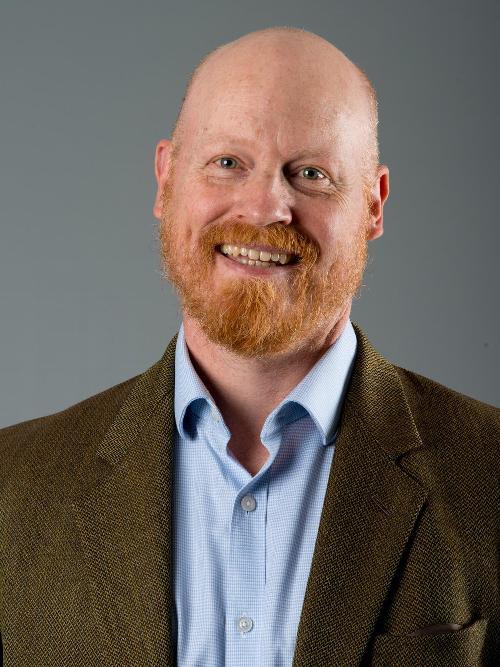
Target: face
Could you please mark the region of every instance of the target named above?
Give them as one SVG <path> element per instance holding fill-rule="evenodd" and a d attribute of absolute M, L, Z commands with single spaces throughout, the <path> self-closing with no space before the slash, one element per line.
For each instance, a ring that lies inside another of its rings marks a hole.
<path fill-rule="evenodd" d="M 305 95 L 302 77 L 290 76 L 286 86 L 281 79 L 262 80 L 249 76 L 228 86 L 217 80 L 198 91 L 199 106 L 192 105 L 177 155 L 172 159 L 172 144 L 164 142 L 170 168 L 160 181 L 159 241 L 164 272 L 178 292 L 184 312 L 196 320 L 209 340 L 241 356 L 264 359 L 311 348 L 318 337 L 332 329 L 359 290 L 367 259 L 369 209 L 361 171 L 360 147 L 352 114 L 325 94 L 324 87 Z M 259 251 L 259 260 L 272 260 L 260 266 L 251 260 Z"/>

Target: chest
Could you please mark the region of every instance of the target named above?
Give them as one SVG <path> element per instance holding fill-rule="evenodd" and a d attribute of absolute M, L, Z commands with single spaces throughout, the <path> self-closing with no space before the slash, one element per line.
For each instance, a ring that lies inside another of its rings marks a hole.
<path fill-rule="evenodd" d="M 243 438 L 236 438 L 232 436 L 228 444 L 228 450 L 233 457 L 254 477 L 266 462 L 269 456 L 269 451 L 260 440 L 247 440 Z"/>

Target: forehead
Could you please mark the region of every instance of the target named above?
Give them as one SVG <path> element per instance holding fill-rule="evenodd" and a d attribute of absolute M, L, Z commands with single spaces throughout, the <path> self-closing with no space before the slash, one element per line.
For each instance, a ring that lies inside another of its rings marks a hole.
<path fill-rule="evenodd" d="M 191 101 L 186 125 L 188 142 L 195 147 L 238 141 L 249 146 L 273 147 L 285 155 L 297 150 L 307 148 L 312 151 L 345 150 L 355 141 L 359 123 L 357 110 L 345 94 L 334 88 L 328 89 L 323 85 L 315 85 L 310 79 L 305 86 L 300 77 L 289 77 L 285 85 L 276 81 L 264 81 L 248 77 L 244 80 L 236 81 L 223 80 L 214 81 L 209 89 L 202 87 Z"/>

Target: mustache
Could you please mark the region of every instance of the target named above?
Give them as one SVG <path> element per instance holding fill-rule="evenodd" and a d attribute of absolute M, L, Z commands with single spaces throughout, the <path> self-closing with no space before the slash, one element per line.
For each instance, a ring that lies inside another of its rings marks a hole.
<path fill-rule="evenodd" d="M 214 223 L 200 233 L 200 244 L 208 257 L 212 254 L 214 247 L 224 244 L 243 246 L 247 245 L 266 246 L 274 247 L 284 252 L 299 256 L 302 263 L 311 264 L 317 260 L 320 254 L 320 248 L 318 243 L 295 228 L 278 222 L 263 227 L 244 223 L 237 219 L 232 219 L 222 223 Z"/>

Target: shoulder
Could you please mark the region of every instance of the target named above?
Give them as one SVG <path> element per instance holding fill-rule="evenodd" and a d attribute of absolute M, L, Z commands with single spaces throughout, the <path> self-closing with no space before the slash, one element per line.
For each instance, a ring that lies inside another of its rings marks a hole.
<path fill-rule="evenodd" d="M 500 432 L 500 409 L 494 406 L 452 389 L 434 380 L 407 369 L 393 365 L 401 381 L 406 395 L 415 408 L 428 414 L 433 414 L 438 412 L 442 415 L 446 414 L 453 417 L 459 424 L 471 417 L 475 417 L 483 427 L 491 427 Z"/>
<path fill-rule="evenodd" d="M 444 448 L 453 448 L 457 454 L 466 446 L 491 461 L 495 468 L 499 468 L 500 454 L 500 409 L 494 406 L 454 390 L 432 379 L 398 366 L 393 365 L 401 382 L 406 399 L 417 428 L 424 441 L 438 443 Z"/>
<path fill-rule="evenodd" d="M 102 391 L 56 413 L 22 422 L 0 429 L 0 487 L 4 478 L 12 473 L 14 468 L 21 474 L 23 468 L 34 468 L 38 466 L 41 472 L 48 465 L 69 464 L 71 459 L 84 456 L 87 449 L 98 442 L 104 435 L 134 384 L 141 375 L 137 375 Z"/>

